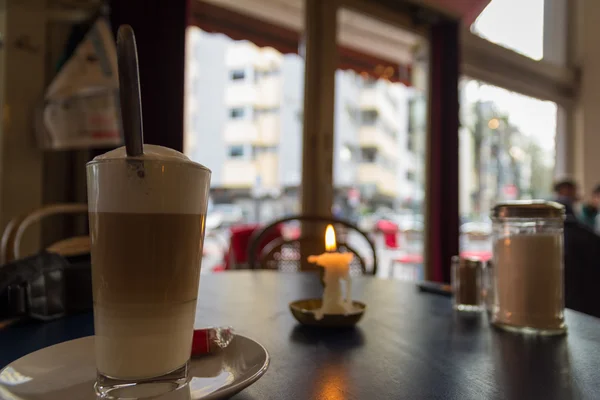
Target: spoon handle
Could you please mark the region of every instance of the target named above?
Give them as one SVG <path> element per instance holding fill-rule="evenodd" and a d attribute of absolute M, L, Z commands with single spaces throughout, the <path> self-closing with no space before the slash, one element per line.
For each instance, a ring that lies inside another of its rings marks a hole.
<path fill-rule="evenodd" d="M 120 94 L 121 116 L 127 155 L 131 157 L 140 156 L 143 154 L 143 128 L 139 73 L 137 49 L 134 32 L 130 25 L 123 25 L 119 27 L 117 38 L 117 47 Z"/>

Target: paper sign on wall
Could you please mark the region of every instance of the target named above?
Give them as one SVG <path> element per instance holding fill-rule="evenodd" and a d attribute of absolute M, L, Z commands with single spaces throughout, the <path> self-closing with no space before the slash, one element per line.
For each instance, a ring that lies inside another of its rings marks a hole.
<path fill-rule="evenodd" d="M 56 149 L 114 147 L 121 145 L 122 139 L 119 110 L 118 77 L 116 49 L 109 25 L 105 18 L 98 18 L 49 86 L 46 91 L 43 104 L 38 115 L 38 133 L 40 145 L 45 148 Z"/>

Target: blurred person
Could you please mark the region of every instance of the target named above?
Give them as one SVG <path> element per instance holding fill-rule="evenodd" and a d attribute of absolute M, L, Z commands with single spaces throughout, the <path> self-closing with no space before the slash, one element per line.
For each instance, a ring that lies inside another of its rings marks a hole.
<path fill-rule="evenodd" d="M 583 205 L 581 209 L 581 213 L 580 218 L 581 222 L 592 229 L 596 229 L 596 222 L 600 207 L 600 184 L 593 189 L 591 196 L 591 200 Z"/>
<path fill-rule="evenodd" d="M 574 208 L 578 200 L 578 186 L 574 179 L 566 178 L 556 181 L 554 185 L 554 198 L 553 200 L 561 204 L 565 207 L 565 212 L 567 216 L 575 216 Z"/>

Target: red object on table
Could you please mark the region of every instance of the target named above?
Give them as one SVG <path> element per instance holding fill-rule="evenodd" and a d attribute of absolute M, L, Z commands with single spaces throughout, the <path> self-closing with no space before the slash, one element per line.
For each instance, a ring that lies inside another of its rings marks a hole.
<path fill-rule="evenodd" d="M 209 353 L 210 348 L 209 335 L 209 329 L 199 329 L 194 331 L 193 335 L 192 350 L 192 355 L 197 355 Z"/>
<path fill-rule="evenodd" d="M 194 356 L 199 356 L 216 352 L 228 346 L 234 338 L 234 333 L 231 327 L 213 327 L 209 328 L 194 330 L 193 337 L 191 355 Z"/>

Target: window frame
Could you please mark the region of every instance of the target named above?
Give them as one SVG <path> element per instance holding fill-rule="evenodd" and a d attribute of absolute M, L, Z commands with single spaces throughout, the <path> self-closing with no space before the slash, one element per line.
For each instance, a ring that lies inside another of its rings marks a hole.
<path fill-rule="evenodd" d="M 432 24 L 440 10 L 434 11 L 424 9 L 432 2 L 424 0 L 412 0 L 392 3 L 385 0 L 304 0 L 304 18 L 305 24 L 300 52 L 305 57 L 304 106 L 302 113 L 303 122 L 302 213 L 316 215 L 329 214 L 332 202 L 333 180 L 333 98 L 334 75 L 340 54 L 337 44 L 337 24 L 330 24 L 342 7 L 427 37 L 429 33 L 428 26 Z M 460 49 L 462 56 L 461 74 L 514 92 L 539 99 L 552 101 L 565 108 L 572 118 L 572 105 L 576 100 L 578 85 L 578 72 L 573 68 L 546 60 L 536 61 L 511 50 L 482 39 L 465 28 L 462 34 Z M 554 36 L 565 24 L 544 24 L 544 42 L 554 29 Z M 568 0 L 545 0 L 549 5 L 564 4 Z M 252 115 L 252 111 L 244 110 L 244 117 Z M 289 47 L 293 45 L 292 38 L 284 43 Z M 558 129 L 563 125 L 557 124 L 557 137 L 560 133 Z M 561 18 L 557 13 L 553 19 Z M 567 32 L 562 32 L 564 38 Z"/>

